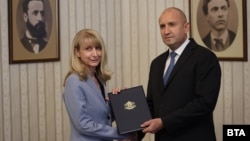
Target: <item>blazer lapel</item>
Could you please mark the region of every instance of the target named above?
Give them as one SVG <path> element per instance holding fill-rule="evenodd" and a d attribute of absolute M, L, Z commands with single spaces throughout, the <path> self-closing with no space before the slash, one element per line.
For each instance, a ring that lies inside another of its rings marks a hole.
<path fill-rule="evenodd" d="M 96 85 L 92 78 L 91 78 L 89 75 L 86 81 L 86 82 L 91 88 L 94 92 L 93 94 L 100 99 L 100 100 L 103 104 L 103 105 L 107 106 L 106 102 L 102 95 L 101 90 L 99 90 L 99 89 Z M 104 85 L 103 88 L 104 86 L 105 96 L 106 94 L 106 90 Z M 105 84 L 100 84 L 103 85 Z"/>

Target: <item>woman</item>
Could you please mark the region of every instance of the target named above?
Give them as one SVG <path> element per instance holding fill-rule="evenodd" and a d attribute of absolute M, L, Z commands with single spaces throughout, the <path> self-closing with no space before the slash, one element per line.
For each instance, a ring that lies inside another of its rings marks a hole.
<path fill-rule="evenodd" d="M 105 85 L 106 81 L 111 78 L 110 73 L 105 67 L 107 63 L 107 57 L 103 41 L 99 33 L 91 29 L 83 29 L 75 35 L 71 49 L 70 69 L 68 73 L 65 78 L 64 83 L 65 88 L 64 91 L 63 96 L 66 108 L 70 119 L 71 129 L 71 134 L 70 141 L 110 141 L 114 139 L 122 139 L 129 138 L 129 135 L 119 135 L 117 128 L 111 126 L 112 121 L 111 117 L 109 104 L 107 100 L 107 91 Z"/>

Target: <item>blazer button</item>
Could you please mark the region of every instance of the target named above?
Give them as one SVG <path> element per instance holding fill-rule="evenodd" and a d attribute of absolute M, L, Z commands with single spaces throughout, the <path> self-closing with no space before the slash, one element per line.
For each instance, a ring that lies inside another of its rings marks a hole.
<path fill-rule="evenodd" d="M 110 120 L 110 116 L 107 116 L 107 119 Z"/>

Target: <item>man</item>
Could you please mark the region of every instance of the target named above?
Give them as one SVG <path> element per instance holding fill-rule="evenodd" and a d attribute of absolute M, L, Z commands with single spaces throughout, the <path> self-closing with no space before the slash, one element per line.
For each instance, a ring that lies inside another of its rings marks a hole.
<path fill-rule="evenodd" d="M 147 99 L 153 118 L 150 120 L 145 122 L 141 125 L 143 133 L 155 133 L 155 141 L 215 141 L 216 139 L 213 120 L 213 112 L 216 105 L 220 89 L 221 73 L 220 65 L 215 54 L 206 48 L 199 45 L 192 38 L 188 39 L 188 34 L 190 26 L 183 12 L 179 9 L 172 7 L 166 9 L 161 15 L 159 19 L 160 31 L 163 42 L 169 47 L 169 49 L 154 59 L 151 63 L 147 91 Z M 168 66 L 171 66 L 171 59 L 169 54 L 173 54 L 173 52 L 177 55 L 173 57 L 175 65 L 167 80 L 163 82 L 165 73 L 167 72 Z M 143 137 L 139 134 L 140 139 Z"/>
<path fill-rule="evenodd" d="M 21 41 L 24 47 L 29 51 L 36 54 L 43 50 L 47 44 L 47 41 L 44 40 L 45 36 L 46 38 L 46 33 L 44 19 L 44 4 L 43 0 L 24 0 L 23 3 L 23 17 L 26 24 L 26 29 L 24 37 L 22 37 Z"/>
<path fill-rule="evenodd" d="M 232 43 L 233 42 L 236 35 L 234 32 L 228 29 L 227 30 L 228 22 L 228 10 L 230 5 L 228 0 L 204 0 L 203 5 L 203 11 L 206 17 L 208 24 L 210 25 L 211 31 L 202 39 L 206 46 L 214 51 L 223 51 L 227 49 Z"/>

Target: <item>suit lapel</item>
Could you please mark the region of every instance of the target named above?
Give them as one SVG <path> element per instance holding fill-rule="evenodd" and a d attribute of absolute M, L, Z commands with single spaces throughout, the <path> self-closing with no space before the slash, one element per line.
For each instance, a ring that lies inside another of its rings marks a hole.
<path fill-rule="evenodd" d="M 159 76 L 156 76 L 156 78 L 160 78 L 159 79 L 158 81 L 162 83 L 161 84 L 159 87 L 161 88 L 159 88 L 161 92 L 164 88 L 164 80 L 163 80 L 165 65 L 166 65 L 166 61 L 169 55 L 169 50 L 167 50 L 164 54 L 163 52 L 163 56 L 162 60 L 164 60 L 160 62 L 158 66 L 159 66 L 159 72 L 155 74 Z"/>
<path fill-rule="evenodd" d="M 191 54 L 192 54 L 192 50 L 195 48 L 196 44 L 193 39 L 190 39 L 190 41 L 186 47 L 177 61 L 173 69 L 171 74 L 170 75 L 167 83 L 164 89 L 165 92 L 167 86 L 168 87 L 170 85 L 172 80 L 173 80 L 174 76 L 176 75 L 183 65 L 188 59 Z"/>

